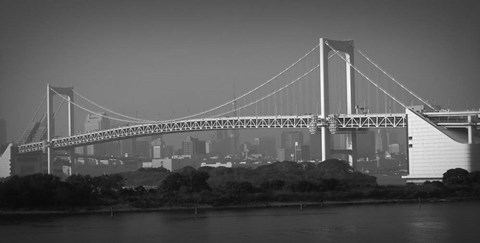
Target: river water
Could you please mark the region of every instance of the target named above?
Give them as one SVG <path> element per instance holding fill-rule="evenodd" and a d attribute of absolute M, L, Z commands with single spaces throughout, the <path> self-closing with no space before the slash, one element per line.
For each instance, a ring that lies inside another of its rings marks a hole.
<path fill-rule="evenodd" d="M 0 243 L 17 242 L 108 242 L 112 243 L 125 242 L 226 242 L 230 243 L 267 242 L 384 242 L 480 242 L 480 202 L 456 202 L 452 203 L 398 204 L 343 206 L 307 207 L 302 210 L 298 208 L 279 208 L 228 210 L 200 210 L 196 216 L 193 211 L 117 213 L 112 217 L 108 214 L 15 216 L 0 216 Z"/>

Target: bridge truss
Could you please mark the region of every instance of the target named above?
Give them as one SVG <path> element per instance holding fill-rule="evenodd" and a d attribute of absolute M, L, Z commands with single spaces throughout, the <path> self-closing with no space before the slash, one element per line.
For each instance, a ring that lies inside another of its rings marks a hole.
<path fill-rule="evenodd" d="M 308 128 L 311 132 L 315 132 L 322 127 L 328 127 L 333 134 L 338 129 L 392 128 L 401 127 L 406 127 L 407 123 L 405 114 L 376 114 L 354 115 L 340 115 L 332 115 L 323 120 L 315 115 L 291 116 L 284 116 L 232 117 L 197 119 L 159 123 L 135 125 L 75 135 L 67 137 L 54 138 L 49 145 L 46 141 L 19 145 L 17 150 L 20 154 L 45 150 L 47 146 L 56 149 L 86 145 L 143 136 L 149 136 L 159 134 L 214 130 L 231 129 L 266 128 Z"/>

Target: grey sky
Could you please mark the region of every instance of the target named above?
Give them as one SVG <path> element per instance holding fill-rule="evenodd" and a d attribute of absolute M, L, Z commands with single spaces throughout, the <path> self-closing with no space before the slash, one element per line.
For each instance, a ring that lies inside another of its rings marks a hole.
<path fill-rule="evenodd" d="M 222 103 L 232 97 L 232 83 L 235 79 L 238 94 L 252 88 L 276 74 L 317 44 L 319 36 L 337 39 L 353 39 L 356 45 L 392 74 L 422 96 L 446 106 L 448 99 L 452 108 L 480 108 L 480 80 L 476 72 L 480 67 L 480 4 L 476 1 L 421 1 L 199 1 L 112 1 L 68 0 L 20 1 L 0 0 L 0 116 L 7 120 L 9 140 L 16 139 L 24 129 L 45 94 L 47 81 L 56 86 L 74 86 L 75 90 L 106 107 L 131 115 L 153 119 L 184 115 Z M 84 117 L 79 117 L 76 121 L 83 122 Z M 77 123 L 77 131 L 83 126 Z"/>

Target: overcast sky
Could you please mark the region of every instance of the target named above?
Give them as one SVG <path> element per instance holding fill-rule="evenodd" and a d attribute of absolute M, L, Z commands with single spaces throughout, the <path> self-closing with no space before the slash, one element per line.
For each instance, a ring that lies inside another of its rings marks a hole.
<path fill-rule="evenodd" d="M 318 43 L 318 38 L 353 39 L 356 46 L 418 94 L 441 105 L 449 104 L 453 109 L 480 108 L 480 79 L 477 73 L 480 68 L 480 1 L 417 0 L 413 1 L 272 1 L 108 1 L 72 0 L 44 1 L 0 0 L 0 118 L 6 119 L 8 128 L 8 140 L 16 139 L 22 132 L 45 94 L 47 83 L 57 86 L 73 86 L 75 90 L 100 104 L 129 115 L 153 119 L 162 119 L 189 114 L 224 102 L 232 97 L 232 81 L 236 80 L 237 94 L 249 90 L 281 71 Z M 75 130 L 82 129 L 84 117 L 79 117 Z"/>

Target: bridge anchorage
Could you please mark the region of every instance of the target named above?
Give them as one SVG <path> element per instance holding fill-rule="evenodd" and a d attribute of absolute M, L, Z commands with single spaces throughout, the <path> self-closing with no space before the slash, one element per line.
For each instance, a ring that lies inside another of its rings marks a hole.
<path fill-rule="evenodd" d="M 371 129 L 406 128 L 405 139 L 408 143 L 409 175 L 404 177 L 410 181 L 438 180 L 447 169 L 460 167 L 469 170 L 480 170 L 480 153 L 478 129 L 480 112 L 467 111 L 459 112 L 438 111 L 431 105 L 381 68 L 362 52 L 355 48 L 351 40 L 345 41 L 320 38 L 318 45 L 280 73 L 246 93 L 223 104 L 198 113 L 169 120 L 145 120 L 120 114 L 95 103 L 78 93 L 71 87 L 64 88 L 47 85 L 46 106 L 46 115 L 37 122 L 17 145 L 10 146 L 9 151 L 0 158 L 0 165 L 7 163 L 11 165 L 11 170 L 15 172 L 21 163 L 37 154 L 41 154 L 41 160 L 47 160 L 47 171 L 37 168 L 38 172 L 53 173 L 52 165 L 53 151 L 65 150 L 73 164 L 75 147 L 145 136 L 174 133 L 236 129 L 283 128 L 305 128 L 311 133 L 321 133 L 321 148 L 311 148 L 321 150 L 321 159 L 324 160 L 332 157 L 332 138 L 338 134 L 342 134 L 349 161 L 354 167 L 357 160 L 357 131 Z M 74 134 L 74 107 L 95 115 L 127 124 L 119 127 Z M 68 103 L 68 134 L 61 137 L 55 136 L 53 101 L 55 95 Z M 358 115 L 358 104 L 370 98 L 374 92 L 365 94 L 358 93 L 367 86 L 375 89 L 378 104 L 379 92 L 384 96 L 385 110 L 381 110 L 377 103 L 376 112 L 364 112 Z M 389 80 L 390 84 L 386 85 L 372 79 L 363 72 L 354 58 L 356 52 Z M 104 113 L 90 110 L 74 101 L 74 95 L 112 115 L 107 117 Z M 345 67 L 345 71 L 336 72 L 329 67 L 329 62 L 335 57 Z M 413 100 L 430 110 L 405 106 Z M 398 95 L 393 95 L 399 90 L 407 94 L 410 100 L 401 100 Z M 393 112 L 389 107 L 393 103 L 400 106 L 401 110 Z M 397 87 L 389 90 L 389 85 Z"/>

